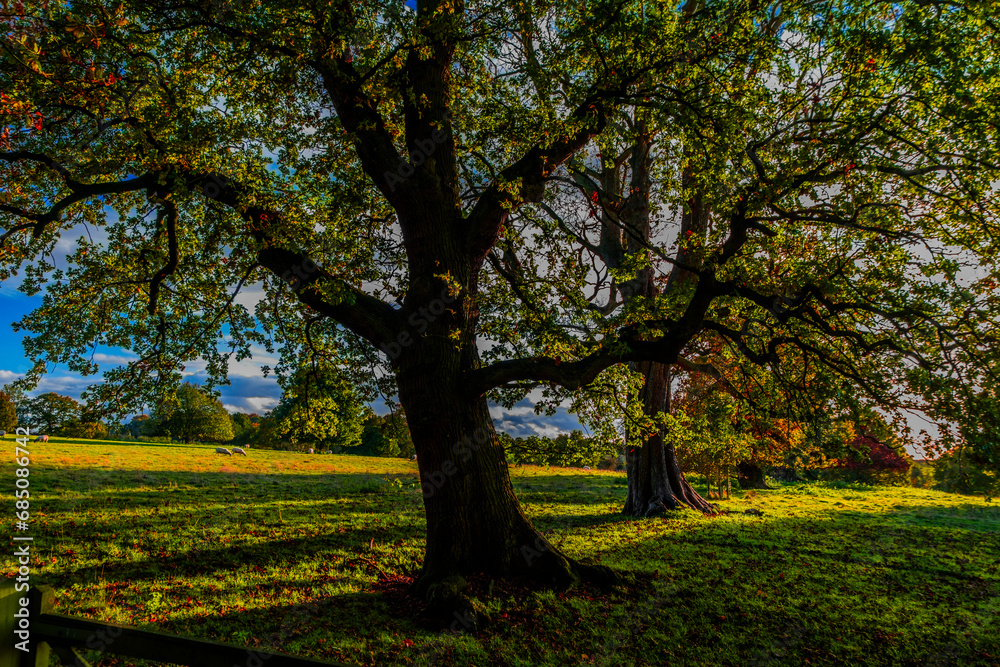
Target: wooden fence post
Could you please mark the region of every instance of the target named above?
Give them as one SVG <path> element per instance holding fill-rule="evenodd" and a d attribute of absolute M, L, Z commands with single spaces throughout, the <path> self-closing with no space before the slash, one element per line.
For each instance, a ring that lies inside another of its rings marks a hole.
<path fill-rule="evenodd" d="M 30 622 L 37 626 L 40 622 L 40 615 L 52 611 L 55 595 L 54 588 L 47 586 L 35 586 L 28 590 Z M 29 645 L 29 652 L 21 664 L 27 667 L 48 667 L 50 654 L 50 648 L 48 643 L 39 641 L 31 641 Z"/>
<path fill-rule="evenodd" d="M 21 608 L 19 602 L 20 597 L 26 596 L 26 593 L 17 593 L 14 582 L 4 582 L 0 588 L 0 632 L 3 638 L 0 647 L 0 667 L 18 667 L 20 658 L 19 651 L 14 647 L 17 639 L 13 632 L 17 629 L 17 620 L 14 614 Z"/>
<path fill-rule="evenodd" d="M 55 653 L 63 664 L 89 667 L 80 652 L 88 648 L 112 654 L 194 667 L 218 667 L 222 665 L 265 665 L 269 667 L 349 667 L 343 663 L 300 657 L 274 652 L 254 650 L 248 647 L 95 621 L 54 613 L 55 591 L 49 586 L 38 586 L 17 594 L 13 583 L 0 585 L 0 629 L 10 639 L 0 647 L 0 667 L 48 667 L 51 652 Z M 13 643 L 20 638 L 13 634 L 15 630 L 30 632 L 29 652 L 17 650 Z M 98 638 L 100 647 L 90 645 Z M 28 627 L 20 628 L 22 619 Z M 21 612 L 23 619 L 14 615 Z M 22 599 L 27 605 L 21 606 Z"/>

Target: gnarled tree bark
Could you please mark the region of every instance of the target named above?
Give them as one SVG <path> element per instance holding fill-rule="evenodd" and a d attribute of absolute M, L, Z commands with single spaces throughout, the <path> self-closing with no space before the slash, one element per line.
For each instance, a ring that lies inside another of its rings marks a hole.
<path fill-rule="evenodd" d="M 637 517 L 648 517 L 685 506 L 707 513 L 714 513 L 713 507 L 690 486 L 680 469 L 673 444 L 660 431 L 650 435 L 638 443 L 626 442 L 628 493 L 623 513 Z M 642 401 L 645 414 L 651 416 L 661 412 L 670 413 L 670 374 L 668 365 L 655 362 L 638 362 L 634 367 L 645 376 L 646 381 L 640 397 Z"/>

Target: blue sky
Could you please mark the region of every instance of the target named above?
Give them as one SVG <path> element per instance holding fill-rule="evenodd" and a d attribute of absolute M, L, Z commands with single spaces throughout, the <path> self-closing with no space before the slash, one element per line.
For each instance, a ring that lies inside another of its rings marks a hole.
<path fill-rule="evenodd" d="M 41 303 L 41 297 L 27 297 L 4 284 L 0 284 L 0 317 L 2 321 L 0 328 L 0 385 L 9 382 L 15 377 L 27 371 L 29 364 L 23 353 L 21 342 L 25 333 L 13 331 L 12 324 L 17 321 Z"/>

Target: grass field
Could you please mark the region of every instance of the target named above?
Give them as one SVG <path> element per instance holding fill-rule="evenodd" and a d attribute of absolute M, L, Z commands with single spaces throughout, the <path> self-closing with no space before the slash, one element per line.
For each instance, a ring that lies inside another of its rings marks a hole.
<path fill-rule="evenodd" d="M 404 590 L 422 560 L 423 516 L 414 463 L 405 460 L 251 450 L 247 459 L 216 456 L 210 446 L 57 440 L 31 444 L 31 534 L 35 536 L 34 582 L 56 587 L 59 612 L 358 664 L 487 665 L 1000 665 L 1000 507 L 982 499 L 914 489 L 805 485 L 741 494 L 719 504 L 731 513 L 713 518 L 685 512 L 660 519 L 633 521 L 619 515 L 624 495 L 624 473 L 524 467 L 511 470 L 518 494 L 533 522 L 567 553 L 623 569 L 656 574 L 653 583 L 631 591 L 537 591 L 498 585 L 489 596 L 474 586 L 475 599 L 489 619 L 477 632 L 445 633 L 426 623 Z M 13 488 L 13 464 L 0 467 Z M 127 664 L 105 655 L 100 665 Z"/>

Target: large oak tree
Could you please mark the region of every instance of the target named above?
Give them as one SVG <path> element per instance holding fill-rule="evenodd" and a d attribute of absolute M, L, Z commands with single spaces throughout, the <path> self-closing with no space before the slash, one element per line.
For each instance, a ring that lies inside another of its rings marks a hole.
<path fill-rule="evenodd" d="M 418 451 L 427 520 L 427 548 L 417 590 L 430 601 L 453 602 L 467 573 L 520 574 L 557 585 L 610 574 L 565 556 L 535 531 L 517 503 L 487 406 L 487 396 L 509 397 L 539 384 L 577 391 L 612 365 L 630 362 L 674 364 L 704 331 L 723 338 L 753 363 L 767 364 L 795 349 L 876 391 L 901 391 L 908 379 L 932 378 L 966 334 L 986 339 L 988 285 L 959 279 L 961 260 L 994 272 L 997 77 L 995 3 L 915 2 L 743 1 L 417 2 L 414 10 L 394 2 L 172 2 L 146 0 L 110 7 L 88 2 L 32 4 L 4 10 L 0 215 L 0 280 L 19 270 L 25 291 L 47 290 L 42 307 L 21 324 L 36 334 L 25 343 L 31 358 L 94 373 L 89 354 L 95 343 L 133 349 L 142 358 L 110 373 L 89 397 L 120 411 L 175 384 L 185 362 L 201 356 L 217 378 L 256 344 L 278 343 L 287 356 L 335 344 L 346 356 L 383 350 Z M 711 214 L 703 234 L 650 233 L 648 239 L 618 238 L 618 266 L 588 265 L 603 240 L 543 222 L 547 196 L 612 132 L 625 109 L 650 108 L 659 134 L 658 211 L 673 206 L 680 215 L 653 222 L 665 227 L 692 214 L 691 192 L 700 191 Z M 688 277 L 615 304 L 610 281 L 656 284 L 678 262 Z M 261 284 L 267 295 L 253 314 L 234 296 L 242 286 Z M 79 238 L 64 267 L 50 255 L 61 239 Z M 886 373 L 872 378 L 856 371 L 860 359 L 875 359 Z M 598 296 L 581 299 L 573 289 L 590 280 Z"/>

